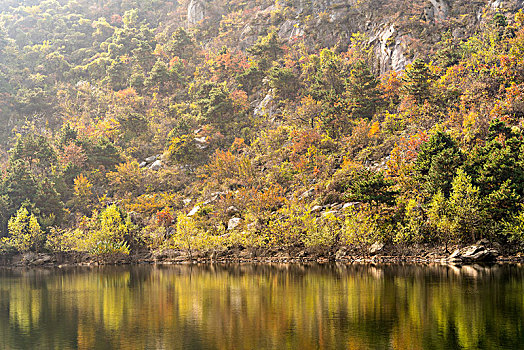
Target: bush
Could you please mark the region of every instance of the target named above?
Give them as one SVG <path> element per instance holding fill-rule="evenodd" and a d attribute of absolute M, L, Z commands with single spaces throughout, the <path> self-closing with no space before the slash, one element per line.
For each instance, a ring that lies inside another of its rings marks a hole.
<path fill-rule="evenodd" d="M 20 252 L 34 251 L 33 252 L 41 251 L 44 245 L 45 240 L 45 236 L 41 229 L 36 217 L 24 207 L 21 207 L 18 211 L 8 222 L 8 228 L 10 244 L 17 250 Z"/>
<path fill-rule="evenodd" d="M 368 208 L 363 208 L 361 209 L 353 209 L 348 211 L 343 226 L 341 238 L 341 242 L 347 245 L 351 245 L 363 248 L 385 238 L 384 229 L 380 224 L 380 215 L 372 211 Z"/>
<path fill-rule="evenodd" d="M 524 243 L 524 209 L 517 214 L 510 220 L 503 222 L 503 226 L 502 230 L 503 234 L 507 239 L 508 241 L 513 242 L 517 242 Z"/>
<path fill-rule="evenodd" d="M 191 261 L 192 259 L 192 254 L 194 250 L 201 248 L 205 246 L 205 233 L 196 225 L 195 220 L 188 216 L 183 214 L 181 214 L 177 217 L 176 232 L 173 236 L 171 242 L 172 246 L 181 249 L 186 249 L 190 256 Z"/>

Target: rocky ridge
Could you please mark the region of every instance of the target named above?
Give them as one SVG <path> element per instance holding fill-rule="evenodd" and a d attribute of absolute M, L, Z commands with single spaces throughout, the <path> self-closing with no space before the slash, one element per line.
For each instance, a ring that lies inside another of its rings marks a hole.
<path fill-rule="evenodd" d="M 377 72 L 384 73 L 390 70 L 400 71 L 421 53 L 427 54 L 441 38 L 443 32 L 453 27 L 452 36 L 458 39 L 462 39 L 475 32 L 485 19 L 485 14 L 494 11 L 513 13 L 524 7 L 524 2 L 519 0 L 430 0 L 413 3 L 405 0 L 390 1 L 378 0 L 290 0 L 283 2 L 274 2 L 270 1 L 256 2 L 257 6 L 251 7 L 248 3 L 242 8 L 248 15 L 237 32 L 227 34 L 237 38 L 236 42 L 239 48 L 246 49 L 255 43 L 258 37 L 275 28 L 281 39 L 291 42 L 302 38 L 310 48 L 335 47 L 343 51 L 354 38 L 354 34 L 361 33 L 371 47 L 376 63 Z M 224 19 L 228 14 L 224 9 L 217 8 L 215 1 L 191 0 L 188 6 L 187 22 L 189 26 L 204 25 L 205 19 L 215 22 Z"/>

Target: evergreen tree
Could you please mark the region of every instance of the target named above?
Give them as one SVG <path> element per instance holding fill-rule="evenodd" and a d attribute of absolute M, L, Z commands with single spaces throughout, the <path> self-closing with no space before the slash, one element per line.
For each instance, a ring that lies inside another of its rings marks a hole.
<path fill-rule="evenodd" d="M 358 61 L 351 71 L 351 74 L 347 83 L 347 92 L 353 116 L 362 118 L 371 119 L 377 110 L 382 104 L 381 93 L 379 87 L 379 81 L 373 74 L 367 65 L 362 61 Z"/>
<path fill-rule="evenodd" d="M 299 92 L 300 88 L 300 82 L 296 74 L 289 68 L 273 67 L 269 72 L 268 79 L 269 77 L 269 86 L 273 89 L 276 96 L 281 99 L 291 99 L 295 97 Z"/>
<path fill-rule="evenodd" d="M 463 54 L 463 50 L 457 40 L 453 38 L 451 31 L 446 31 L 448 32 L 444 33 L 441 40 L 437 45 L 438 48 L 435 57 L 435 61 L 440 67 L 445 68 L 455 65 L 459 62 Z"/>
<path fill-rule="evenodd" d="M 225 84 L 206 83 L 201 88 L 197 94 L 198 98 L 197 103 L 199 105 L 201 114 L 203 118 L 207 123 L 216 127 L 225 135 L 231 134 L 235 117 L 233 102 L 230 97 L 230 93 Z"/>
<path fill-rule="evenodd" d="M 280 40 L 276 31 L 272 31 L 265 36 L 259 37 L 254 45 L 247 50 L 251 54 L 259 58 L 259 66 L 261 70 L 266 71 L 270 67 L 272 62 L 278 59 L 283 53 L 282 44 Z"/>
<path fill-rule="evenodd" d="M 57 159 L 56 153 L 46 137 L 42 135 L 36 135 L 30 132 L 25 135 L 18 138 L 13 148 L 8 152 L 10 153 L 9 162 L 14 163 L 20 160 L 28 163 L 31 172 L 35 175 L 50 174 L 53 166 L 56 165 Z"/>
<path fill-rule="evenodd" d="M 458 167 L 462 164 L 463 160 L 462 152 L 450 135 L 441 131 L 437 131 L 430 138 L 421 148 L 416 160 L 414 168 L 417 177 L 422 182 L 423 188 L 433 195 L 440 191 L 447 197 L 450 193 L 452 181 Z"/>
<path fill-rule="evenodd" d="M 9 198 L 7 216 L 12 216 L 18 208 L 20 208 L 25 201 L 34 202 L 38 193 L 38 185 L 36 180 L 30 171 L 28 163 L 25 161 L 18 159 L 10 163 L 1 186 L 2 194 Z"/>
<path fill-rule="evenodd" d="M 402 90 L 406 96 L 412 97 L 417 104 L 421 104 L 430 97 L 430 89 L 432 76 L 428 66 L 422 59 L 416 59 L 412 64 L 407 67 L 403 80 Z"/>
<path fill-rule="evenodd" d="M 483 206 L 488 218 L 493 221 L 498 221 L 519 211 L 520 199 L 524 197 L 524 157 L 522 152 L 524 148 L 523 136 L 520 131 L 516 133 L 504 123 L 498 120 L 493 120 L 490 125 L 486 144 L 476 146 L 470 154 L 466 163 L 467 172 L 472 175 L 473 183 L 479 188 L 483 201 Z"/>

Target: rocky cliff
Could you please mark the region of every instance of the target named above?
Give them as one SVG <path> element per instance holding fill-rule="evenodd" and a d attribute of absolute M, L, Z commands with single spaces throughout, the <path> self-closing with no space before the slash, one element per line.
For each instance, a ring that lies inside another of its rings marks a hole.
<path fill-rule="evenodd" d="M 271 1 L 255 1 L 235 6 L 231 3 L 220 4 L 216 1 L 192 0 L 188 6 L 188 24 L 215 25 L 219 22 L 221 28 L 227 28 L 229 37 L 235 37 L 234 41 L 241 49 L 245 49 L 254 43 L 258 37 L 272 29 L 276 30 L 281 38 L 288 41 L 304 39 L 308 47 L 317 49 L 325 47 L 335 47 L 341 51 L 345 50 L 356 33 L 361 33 L 372 48 L 376 61 L 376 70 L 381 73 L 391 70 L 401 70 L 418 55 L 431 53 L 433 46 L 440 40 L 444 32 L 450 31 L 455 38 L 464 38 L 475 32 L 487 17 L 486 14 L 498 11 L 505 13 L 513 13 L 524 7 L 524 0 L 426 0 L 413 2 L 409 0 L 303 0 Z"/>

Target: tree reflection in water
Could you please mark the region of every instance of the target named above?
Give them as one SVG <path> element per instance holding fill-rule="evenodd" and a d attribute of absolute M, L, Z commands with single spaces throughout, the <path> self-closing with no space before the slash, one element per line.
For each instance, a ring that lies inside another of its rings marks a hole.
<path fill-rule="evenodd" d="M 0 348 L 5 349 L 312 349 L 516 349 L 524 345 L 524 267 L 517 265 L 474 266 L 410 265 L 249 265 L 156 266 L 81 268 L 46 270 L 0 270 Z"/>

